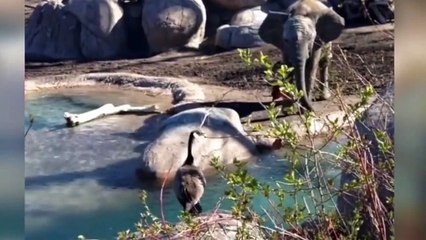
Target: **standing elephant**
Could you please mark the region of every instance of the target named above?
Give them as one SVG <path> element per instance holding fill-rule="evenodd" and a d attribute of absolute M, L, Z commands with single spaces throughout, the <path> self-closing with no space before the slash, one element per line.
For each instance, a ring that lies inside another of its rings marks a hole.
<path fill-rule="evenodd" d="M 344 28 L 345 24 L 344 19 L 333 10 L 318 0 L 298 0 L 286 9 L 280 8 L 280 4 L 274 5 L 279 7 L 274 9 L 272 4 L 263 6 L 264 10 L 268 11 L 268 15 L 260 27 L 259 31 L 259 35 L 263 41 L 274 45 L 282 51 L 282 62 L 294 68 L 293 74 L 296 86 L 299 91 L 303 91 L 303 96 L 300 100 L 301 105 L 300 112 L 309 111 L 314 111 L 311 101 L 311 92 L 315 82 L 317 69 L 320 68 L 321 96 L 322 99 L 328 99 L 330 95 L 328 84 L 328 67 L 331 56 L 331 42 L 340 36 Z M 268 10 L 276 10 L 271 12 Z M 283 12 L 278 13 L 274 11 Z"/>

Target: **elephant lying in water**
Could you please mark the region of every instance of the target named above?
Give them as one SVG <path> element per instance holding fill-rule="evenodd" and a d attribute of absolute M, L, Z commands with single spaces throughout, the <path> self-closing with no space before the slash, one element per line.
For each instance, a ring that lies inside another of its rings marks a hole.
<path fill-rule="evenodd" d="M 299 112 L 310 111 L 314 111 L 311 100 L 312 95 L 311 92 L 314 86 L 316 77 L 317 69 L 320 68 L 321 96 L 323 100 L 327 99 L 331 96 L 328 85 L 328 68 L 331 57 L 331 42 L 340 36 L 344 28 L 345 24 L 345 20 L 333 10 L 320 1 L 316 0 L 298 0 L 286 9 L 279 6 L 274 8 L 274 3 L 263 5 L 264 9 L 269 14 L 260 27 L 259 34 L 262 40 L 273 45 L 282 51 L 282 63 L 294 68 L 293 74 L 296 86 L 299 91 L 303 91 L 303 96 L 300 100 Z"/>

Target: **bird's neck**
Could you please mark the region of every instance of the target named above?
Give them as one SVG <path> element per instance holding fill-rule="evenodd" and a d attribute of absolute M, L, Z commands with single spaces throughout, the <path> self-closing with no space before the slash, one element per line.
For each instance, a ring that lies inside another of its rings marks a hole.
<path fill-rule="evenodd" d="M 191 133 L 189 137 L 188 144 L 188 148 L 187 157 L 185 162 L 184 165 L 192 165 L 194 161 L 194 159 L 192 153 L 192 146 L 194 139 L 194 133 Z"/>

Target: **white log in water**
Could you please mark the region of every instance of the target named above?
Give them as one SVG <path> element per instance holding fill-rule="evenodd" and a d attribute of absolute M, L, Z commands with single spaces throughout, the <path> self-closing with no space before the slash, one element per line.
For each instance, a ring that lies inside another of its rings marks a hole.
<path fill-rule="evenodd" d="M 114 106 L 113 104 L 109 103 L 98 108 L 84 113 L 78 114 L 74 114 L 67 112 L 64 113 L 64 117 L 67 123 L 67 126 L 72 127 L 100 118 L 110 115 L 119 114 L 125 114 L 123 113 L 129 114 L 150 113 L 154 113 L 158 111 L 158 106 L 156 105 L 136 106 L 132 106 L 127 104 L 118 106 Z"/>

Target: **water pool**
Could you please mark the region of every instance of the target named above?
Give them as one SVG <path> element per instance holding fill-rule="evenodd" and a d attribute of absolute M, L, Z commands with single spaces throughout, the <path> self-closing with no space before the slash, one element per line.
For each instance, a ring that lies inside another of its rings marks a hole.
<path fill-rule="evenodd" d="M 75 89 L 57 90 L 29 97 L 26 103 L 26 128 L 29 123 L 28 112 L 36 118 L 33 126 L 26 138 L 25 160 L 26 188 L 25 205 L 26 239 L 75 239 L 80 234 L 97 239 L 115 239 L 116 233 L 133 227 L 138 220 L 143 207 L 138 200 L 139 189 L 144 188 L 149 192 L 148 205 L 156 215 L 160 217 L 160 188 L 149 183 L 145 184 L 138 182 L 133 173 L 142 156 L 142 146 L 150 141 L 149 132 L 155 130 L 156 120 L 148 116 L 112 116 L 84 124 L 75 128 L 65 128 L 63 116 L 64 112 L 80 113 L 100 106 L 106 103 L 139 105 L 157 103 L 162 107 L 170 103 L 169 99 L 156 96 L 148 96 L 137 92 L 108 89 Z M 249 166 L 250 173 L 262 181 L 267 182 L 281 179 L 289 168 L 287 162 L 273 155 L 266 155 Z M 212 210 L 223 195 L 225 185 L 223 180 L 216 176 L 208 177 L 208 190 L 201 201 L 205 211 Z M 170 187 L 165 187 L 163 195 L 163 208 L 167 221 L 176 222 L 181 208 Z M 326 174 L 332 176 L 339 172 L 334 169 L 327 169 Z M 264 206 L 265 200 L 259 197 L 255 206 Z M 230 208 L 230 202 L 224 202 L 222 208 Z M 336 147 L 331 145 L 327 147 L 332 151 Z"/>

